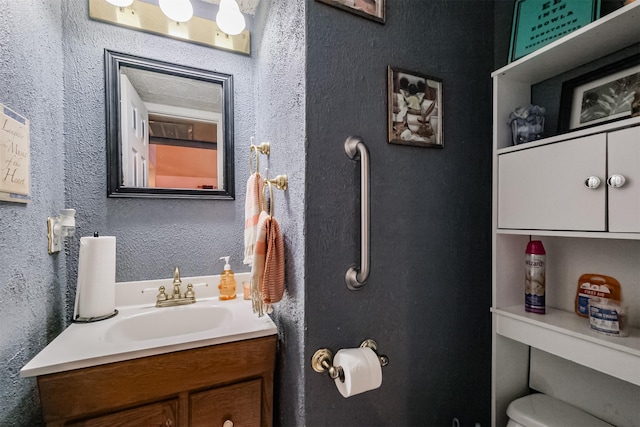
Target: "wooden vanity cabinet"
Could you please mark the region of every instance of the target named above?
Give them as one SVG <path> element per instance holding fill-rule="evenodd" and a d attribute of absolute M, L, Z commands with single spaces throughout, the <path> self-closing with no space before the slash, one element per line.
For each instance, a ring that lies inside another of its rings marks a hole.
<path fill-rule="evenodd" d="M 37 378 L 44 420 L 48 426 L 78 426 L 91 427 L 114 426 L 159 426 L 168 427 L 181 426 L 268 427 L 272 426 L 273 374 L 275 366 L 276 335 L 266 337 L 146 357 L 41 376 Z"/>
<path fill-rule="evenodd" d="M 261 410 L 261 380 L 251 380 L 236 384 L 191 394 L 190 399 L 190 424 L 194 426 L 223 426 L 225 422 L 230 421 L 236 426 L 260 426 Z"/>
<path fill-rule="evenodd" d="M 76 422 L 63 424 L 70 427 L 102 427 L 125 426 L 160 426 L 167 427 L 177 425 L 177 411 L 178 401 L 176 399 L 165 402 L 161 402 L 121 411 Z"/>

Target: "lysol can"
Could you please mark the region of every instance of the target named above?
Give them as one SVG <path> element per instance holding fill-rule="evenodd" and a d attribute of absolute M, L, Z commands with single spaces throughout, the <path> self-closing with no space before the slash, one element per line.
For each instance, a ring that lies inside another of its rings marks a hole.
<path fill-rule="evenodd" d="M 542 243 L 540 240 L 529 241 L 526 249 L 525 258 L 525 311 L 534 313 L 545 314 L 545 275 L 546 253 Z"/>

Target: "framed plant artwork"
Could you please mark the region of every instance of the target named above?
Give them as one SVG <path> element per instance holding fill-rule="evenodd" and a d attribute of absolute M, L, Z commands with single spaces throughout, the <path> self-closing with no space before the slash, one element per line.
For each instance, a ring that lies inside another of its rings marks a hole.
<path fill-rule="evenodd" d="M 427 147 L 443 148 L 443 131 L 442 80 L 419 73 L 392 67 L 388 67 L 388 142 L 394 144 L 409 145 Z"/>
<path fill-rule="evenodd" d="M 640 115 L 640 53 L 563 83 L 560 106 L 560 112 L 558 133 L 562 133 L 579 128 L 587 127 Z"/>
<path fill-rule="evenodd" d="M 350 12 L 383 24 L 385 23 L 385 18 L 386 0 L 316 0 Z"/>

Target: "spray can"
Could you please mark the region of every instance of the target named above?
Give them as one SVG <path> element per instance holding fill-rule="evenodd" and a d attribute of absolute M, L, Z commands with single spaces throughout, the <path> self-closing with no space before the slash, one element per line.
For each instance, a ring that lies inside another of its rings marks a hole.
<path fill-rule="evenodd" d="M 545 275 L 546 253 L 542 243 L 540 240 L 529 241 L 526 249 L 525 258 L 525 311 L 534 313 L 545 314 Z"/>

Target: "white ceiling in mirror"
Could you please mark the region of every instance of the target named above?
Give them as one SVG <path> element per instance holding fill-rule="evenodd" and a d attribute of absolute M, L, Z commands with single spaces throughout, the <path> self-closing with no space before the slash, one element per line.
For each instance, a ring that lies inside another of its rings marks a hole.
<path fill-rule="evenodd" d="M 144 102 L 206 111 L 222 112 L 222 89 L 219 85 L 193 79 L 190 79 L 128 67 L 121 67 L 121 73 L 127 76 Z"/>
<path fill-rule="evenodd" d="M 254 15 L 260 0 L 236 0 L 239 6 L 241 12 L 244 13 Z M 208 3 L 219 4 L 220 0 L 200 0 Z"/>

